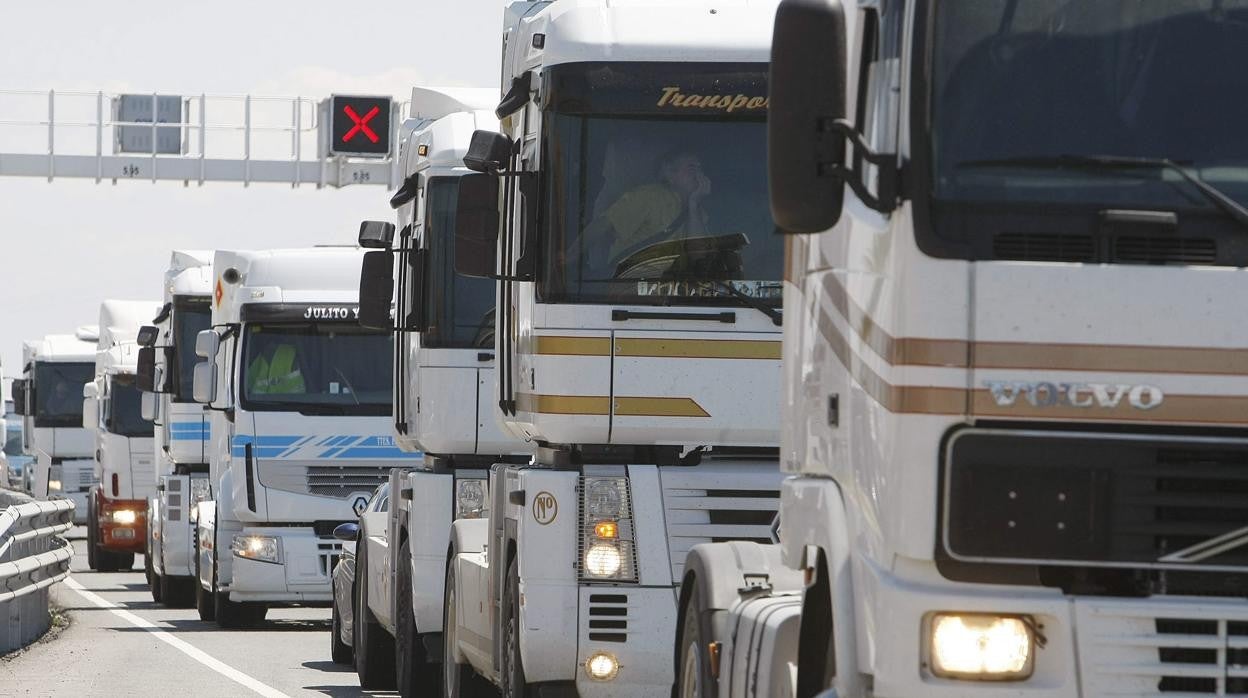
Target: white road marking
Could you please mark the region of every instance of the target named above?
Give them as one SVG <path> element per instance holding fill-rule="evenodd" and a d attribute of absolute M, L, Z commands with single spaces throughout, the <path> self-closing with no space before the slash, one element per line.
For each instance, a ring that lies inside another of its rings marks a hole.
<path fill-rule="evenodd" d="M 224 663 L 181 639 L 176 637 L 155 624 L 138 616 L 86 589 L 70 576 L 63 583 L 84 598 L 99 607 L 106 609 L 135 626 L 148 631 L 157 638 L 179 650 L 194 660 L 233 681 L 263 696 L 271 698 L 290 698 L 288 695 Z"/>

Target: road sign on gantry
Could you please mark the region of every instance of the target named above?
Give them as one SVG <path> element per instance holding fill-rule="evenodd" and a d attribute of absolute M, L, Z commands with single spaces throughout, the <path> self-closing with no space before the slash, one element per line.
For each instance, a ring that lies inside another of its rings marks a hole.
<path fill-rule="evenodd" d="M 332 95 L 330 100 L 331 128 L 329 147 L 330 154 L 340 155 L 384 157 L 390 154 L 392 97 Z"/>

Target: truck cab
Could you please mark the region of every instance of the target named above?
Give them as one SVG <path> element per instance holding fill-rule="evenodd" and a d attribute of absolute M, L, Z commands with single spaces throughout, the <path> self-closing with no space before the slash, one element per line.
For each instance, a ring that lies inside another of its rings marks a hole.
<path fill-rule="evenodd" d="M 98 329 L 94 326 L 83 326 L 71 335 L 49 335 L 41 339 L 23 343 L 23 376 L 14 381 L 15 406 L 23 417 L 23 441 L 26 452 L 34 456 L 34 471 L 32 479 L 32 495 L 38 498 L 61 497 L 69 499 L 75 503 L 74 523 L 86 524 L 88 515 L 88 498 L 96 483 L 93 457 L 94 445 L 91 433 L 83 427 L 83 386 L 93 380 Z"/>
<path fill-rule="evenodd" d="M 101 304 L 94 380 L 83 386 L 83 426 L 93 435 L 96 485 L 88 503 L 88 564 L 91 569 L 106 571 L 127 570 L 133 565 L 135 553 L 145 552 L 147 499 L 154 491 L 154 460 L 151 422 L 143 419 L 140 406 L 142 395 L 136 381 L 139 330 L 145 322 L 157 312 L 159 304 L 154 302 L 107 300 Z"/>
<path fill-rule="evenodd" d="M 331 599 L 330 574 L 342 543 L 331 536 L 336 525 L 354 518 L 396 463 L 421 457 L 398 449 L 389 431 L 392 354 L 387 334 L 359 327 L 358 318 L 360 249 L 322 247 L 290 250 L 218 251 L 214 254 L 212 326 L 197 336 L 196 353 L 202 360 L 193 370 L 193 396 L 210 410 L 208 461 L 213 499 L 197 505 L 197 557 L 200 598 L 225 628 L 261 621 L 268 607 L 281 604 L 328 605 Z"/>
<path fill-rule="evenodd" d="M 154 601 L 177 606 L 192 602 L 195 586 L 195 516 L 197 503 L 211 498 L 207 454 L 210 432 L 209 412 L 192 397 L 192 375 L 197 359 L 194 350 L 197 335 L 211 326 L 212 252 L 175 249 L 163 277 L 164 304 L 151 319 L 139 357 L 139 383 L 144 392 L 144 413 L 154 424 L 154 491 L 148 502 L 146 574 Z"/>
<path fill-rule="evenodd" d="M 448 583 L 444 658 L 449 685 L 477 674 L 512 694 L 669 696 L 673 685 L 671 659 L 686 552 L 697 543 L 728 539 L 771 540 L 782 478 L 778 466 L 782 247 L 767 212 L 764 175 L 769 31 L 774 3 L 609 3 L 578 0 L 552 3 L 514 3 L 505 10 L 503 88 L 497 108 L 500 132 L 476 134 L 464 163 L 477 174 L 461 179 L 457 230 L 459 272 L 498 281 L 496 417 L 508 433 L 534 444 L 533 462 L 492 466 L 486 524 L 456 520 Z"/>
<path fill-rule="evenodd" d="M 362 686 L 377 686 L 388 680 L 393 662 L 401 695 L 418 695 L 429 679 L 439 680 L 448 543 L 453 520 L 477 519 L 483 524 L 489 466 L 507 459 L 525 463 L 532 451 L 527 443 L 503 432 L 494 417 L 495 369 L 494 332 L 495 282 L 455 274 L 455 218 L 460 178 L 472 173 L 462 164 L 474 131 L 499 127 L 492 110 L 498 99 L 498 89 L 416 87 L 412 91 L 410 130 L 402 149 L 405 183 L 390 201 L 399 216 L 396 224 L 366 221 L 361 230 L 360 244 L 382 249 L 367 253 L 361 278 L 362 322 L 394 327 L 395 335 L 394 432 L 397 445 L 407 451 L 425 453 L 422 460 L 392 472 L 388 529 L 361 542 L 357 557 L 367 562 L 357 634 L 356 655 Z"/>

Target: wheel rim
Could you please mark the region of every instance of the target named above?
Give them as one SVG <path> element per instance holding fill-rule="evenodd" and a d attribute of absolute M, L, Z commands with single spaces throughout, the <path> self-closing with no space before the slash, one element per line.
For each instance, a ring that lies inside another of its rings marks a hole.
<path fill-rule="evenodd" d="M 518 650 L 517 625 L 514 603 L 514 599 L 509 598 L 507 605 L 508 612 L 507 625 L 506 653 L 504 658 L 505 666 L 505 681 L 507 698 L 516 698 L 520 695 L 519 678 L 517 669 L 518 663 Z"/>
<path fill-rule="evenodd" d="M 690 642 L 686 648 L 680 687 L 680 698 L 696 698 L 702 694 L 699 689 L 700 665 L 699 649 L 696 642 Z"/>

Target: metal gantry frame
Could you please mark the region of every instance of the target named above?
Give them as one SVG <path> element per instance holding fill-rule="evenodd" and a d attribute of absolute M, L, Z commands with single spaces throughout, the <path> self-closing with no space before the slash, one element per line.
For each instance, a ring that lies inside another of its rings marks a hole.
<path fill-rule="evenodd" d="M 116 117 L 114 105 L 121 95 L 98 92 L 0 90 L 0 176 L 92 179 L 96 182 L 124 180 L 177 181 L 185 183 L 238 182 L 246 186 L 254 182 L 340 187 L 363 183 L 397 188 L 401 177 L 397 155 L 400 123 L 407 103 L 391 102 L 390 135 L 391 153 L 383 157 L 347 157 L 329 154 L 328 100 L 294 97 L 201 94 L 181 97 L 183 118 L 179 121 L 156 121 L 158 99 L 168 96 L 152 93 L 152 121 L 125 121 Z M 116 136 L 120 128 L 151 128 L 151 153 L 119 152 Z M 46 111 L 40 116 L 13 119 L 4 106 L 5 99 L 36 101 L 46 97 Z M 25 142 L 14 148 L 14 131 L 46 129 L 46 151 L 29 152 Z M 181 154 L 158 153 L 157 133 L 175 128 L 180 130 Z M 271 112 L 289 110 L 289 123 L 255 123 L 252 112 L 261 106 Z M 58 148 L 58 136 L 71 129 L 81 136 L 76 146 Z M 208 112 L 220 113 L 241 108 L 241 118 L 208 120 Z M 231 139 L 231 145 L 210 154 L 210 136 Z M 75 102 L 78 117 L 58 118 L 58 107 L 65 112 L 67 102 Z M 94 130 L 94 150 L 83 146 L 82 130 Z M 264 139 L 269 154 L 253 157 L 257 139 Z M 284 156 L 270 152 L 284 140 L 290 144 Z M 80 115 L 90 112 L 93 100 L 94 118 Z"/>

